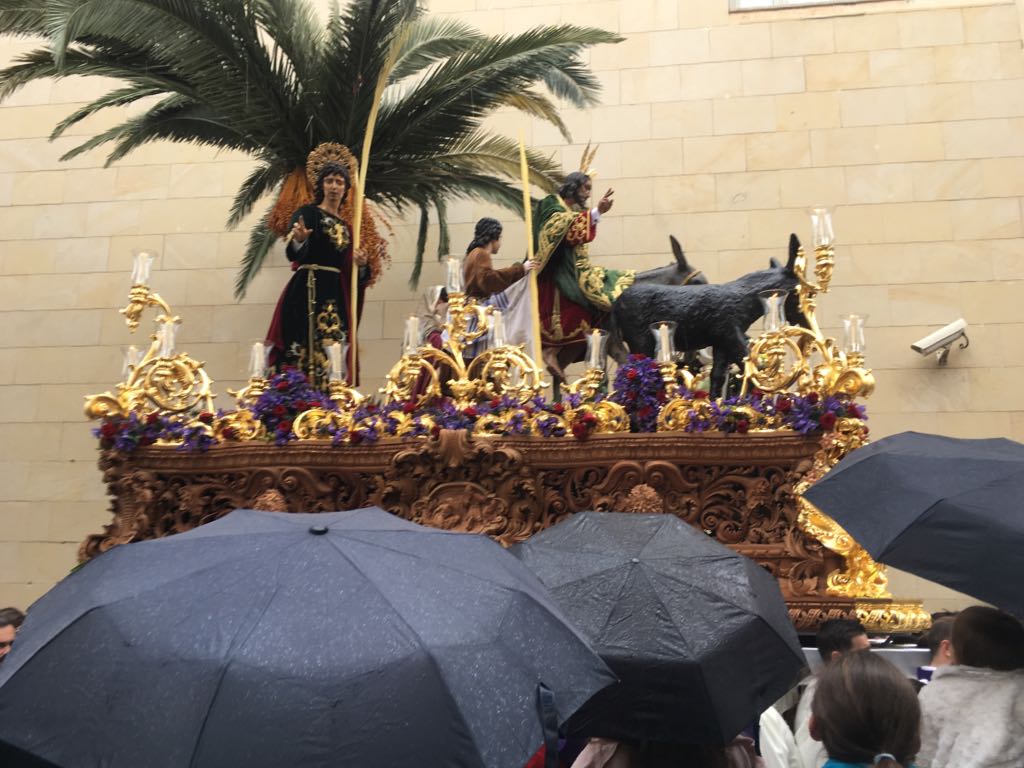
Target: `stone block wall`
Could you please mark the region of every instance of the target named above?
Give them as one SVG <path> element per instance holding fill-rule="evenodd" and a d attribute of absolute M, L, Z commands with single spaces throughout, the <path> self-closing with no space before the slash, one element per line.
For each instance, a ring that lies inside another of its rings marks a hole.
<path fill-rule="evenodd" d="M 840 312 L 869 314 L 868 361 L 875 369 L 879 388 L 868 404 L 875 436 L 911 429 L 967 437 L 1005 436 L 1024 441 L 1024 413 L 1017 394 L 1024 369 L 1024 223 L 1024 68 L 1020 14 L 1015 2 L 920 0 L 729 14 L 727 0 L 430 0 L 431 12 L 455 15 L 489 33 L 518 32 L 540 23 L 595 25 L 623 34 L 623 43 L 594 49 L 589 61 L 605 87 L 601 106 L 564 112 L 574 140 L 568 145 L 553 127 L 513 114 L 498 115 L 491 127 L 528 140 L 575 169 L 586 141 L 599 142 L 597 190 L 614 186 L 617 203 L 600 228 L 593 254 L 603 264 L 647 268 L 669 262 L 668 234 L 674 234 L 711 281 L 726 281 L 782 256 L 791 230 L 808 240 L 807 205 L 833 204 L 838 245 L 833 290 L 821 301 L 820 319 L 834 333 Z M 68 79 L 32 85 L 0 105 L 0 604 L 26 605 L 72 568 L 77 542 L 108 519 L 93 440 L 81 415 L 82 395 L 108 390 L 119 377 L 121 346 L 136 342 L 115 310 L 126 298 L 132 249 L 150 248 L 159 254 L 151 283 L 183 318 L 180 345 L 206 363 L 222 399 L 244 377 L 247 343 L 262 336 L 289 269 L 278 250 L 240 303 L 231 294 L 249 223 L 230 233 L 224 227 L 232 194 L 252 166 L 245 156 L 186 146 L 151 145 L 106 168 L 100 151 L 60 163 L 61 154 L 123 115 L 99 116 L 51 144 L 48 132 L 75 106 L 109 90 L 110 82 Z M 398 356 L 403 317 L 419 304 L 407 283 L 415 240 L 415 225 L 393 217 L 393 268 L 369 294 L 361 334 L 370 390 Z M 507 224 L 502 263 L 520 258 L 526 244 L 520 221 L 483 205 L 460 201 L 450 207 L 453 249 L 461 251 L 478 216 L 497 214 Z M 971 345 L 942 368 L 910 351 L 910 342 L 961 316 L 968 320 Z M 895 574 L 894 591 L 924 598 L 933 609 L 961 604 L 964 599 L 913 577 Z M 29 47 L 22 41 L 1 40 L 0 64 Z M 421 284 L 441 281 L 442 269 L 431 261 Z"/>

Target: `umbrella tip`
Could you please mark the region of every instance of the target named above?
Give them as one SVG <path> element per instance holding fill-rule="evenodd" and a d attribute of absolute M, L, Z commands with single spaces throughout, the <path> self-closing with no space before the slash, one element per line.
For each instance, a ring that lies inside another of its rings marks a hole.
<path fill-rule="evenodd" d="M 309 527 L 309 532 L 314 535 L 322 535 L 327 534 L 328 530 L 327 526 L 321 524 L 319 525 L 314 525 Z"/>

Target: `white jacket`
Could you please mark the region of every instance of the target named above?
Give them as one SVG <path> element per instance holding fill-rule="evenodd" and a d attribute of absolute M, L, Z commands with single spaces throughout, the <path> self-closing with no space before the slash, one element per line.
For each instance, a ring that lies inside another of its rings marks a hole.
<path fill-rule="evenodd" d="M 922 689 L 919 695 L 922 711 L 922 746 L 916 762 L 920 768 L 1021 768 L 1024 764 L 1024 670 L 1007 672 L 959 665 L 949 665 L 936 670 L 930 683 Z"/>

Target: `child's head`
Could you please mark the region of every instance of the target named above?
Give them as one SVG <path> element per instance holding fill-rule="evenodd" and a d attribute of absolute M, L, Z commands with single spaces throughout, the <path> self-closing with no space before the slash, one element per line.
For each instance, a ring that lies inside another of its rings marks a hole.
<path fill-rule="evenodd" d="M 997 609 L 983 606 L 972 606 L 960 612 L 954 622 L 952 632 L 953 657 L 956 664 L 1000 670 L 1014 670 L 1024 668 L 1024 625 L 1014 617 Z"/>
<path fill-rule="evenodd" d="M 920 748 L 920 709 L 916 693 L 910 682 L 890 663 L 870 652 L 861 651 L 843 654 L 820 673 L 812 704 L 811 735 L 823 743 L 830 758 L 843 762 L 872 764 L 884 768 L 896 768 L 909 765 Z"/>

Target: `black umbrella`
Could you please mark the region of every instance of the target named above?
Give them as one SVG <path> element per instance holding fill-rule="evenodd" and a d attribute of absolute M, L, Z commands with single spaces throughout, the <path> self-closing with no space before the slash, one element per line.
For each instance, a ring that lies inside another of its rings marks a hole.
<path fill-rule="evenodd" d="M 884 438 L 848 455 L 803 495 L 842 526 L 877 560 L 937 582 L 1024 616 L 1024 463 L 1024 445 L 1005 439 L 968 440 L 910 432 Z"/>
<path fill-rule="evenodd" d="M 545 738 L 538 713 L 538 691 L 550 689 L 560 721 L 613 678 L 575 630 L 569 628 L 534 575 L 487 537 L 443 532 L 408 523 L 375 508 L 353 512 L 307 515 L 239 511 L 186 534 L 114 548 L 67 578 L 32 607 L 11 653 L 0 667 L 0 740 L 66 768 L 101 765 L 108 768 L 342 766 L 523 766 Z"/>
<path fill-rule="evenodd" d="M 674 516 L 583 512 L 513 548 L 513 552 L 540 577 L 562 609 L 621 680 L 599 693 L 568 721 L 572 733 L 623 739 L 644 739 L 690 743 L 727 743 L 793 685 L 806 662 L 775 579 L 751 560 L 714 541 Z"/>

